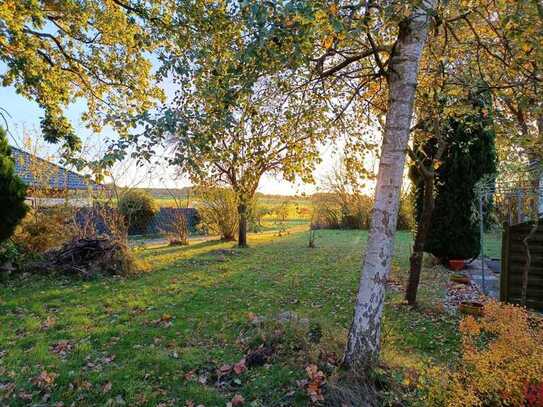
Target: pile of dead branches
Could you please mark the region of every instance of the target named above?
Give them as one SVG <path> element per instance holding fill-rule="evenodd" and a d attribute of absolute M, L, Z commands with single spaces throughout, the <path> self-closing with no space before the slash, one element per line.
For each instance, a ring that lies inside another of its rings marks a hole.
<path fill-rule="evenodd" d="M 49 271 L 58 272 L 66 274 L 76 274 L 86 278 L 93 277 L 99 275 L 126 275 L 133 271 L 134 267 L 134 262 L 133 257 L 126 245 L 108 238 L 82 238 L 70 242 L 63 245 L 60 249 L 47 252 L 44 259 L 37 264 L 34 264 L 33 268 L 43 271 Z"/>

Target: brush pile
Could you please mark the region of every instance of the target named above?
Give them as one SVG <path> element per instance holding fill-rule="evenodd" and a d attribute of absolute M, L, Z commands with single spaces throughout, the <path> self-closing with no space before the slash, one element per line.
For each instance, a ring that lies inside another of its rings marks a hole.
<path fill-rule="evenodd" d="M 99 275 L 125 275 L 133 271 L 134 265 L 133 258 L 128 248 L 120 242 L 105 237 L 103 238 L 89 238 L 77 239 L 63 245 L 60 249 L 47 252 L 44 257 L 44 260 L 34 264 L 32 268 L 42 271 L 48 271 L 59 272 L 65 274 L 76 274 L 87 279 Z"/>

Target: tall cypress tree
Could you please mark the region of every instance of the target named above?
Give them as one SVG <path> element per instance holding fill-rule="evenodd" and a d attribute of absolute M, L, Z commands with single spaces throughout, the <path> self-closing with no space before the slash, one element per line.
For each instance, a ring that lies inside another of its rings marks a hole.
<path fill-rule="evenodd" d="M 28 207 L 25 203 L 26 191 L 26 186 L 19 177 L 15 174 L 15 165 L 11 155 L 11 150 L 8 143 L 5 130 L 0 127 L 0 222 L 0 242 L 2 242 L 11 236 L 16 226 L 28 211 Z"/>
<path fill-rule="evenodd" d="M 480 251 L 480 238 L 479 219 L 477 215 L 477 197 L 474 190 L 477 183 L 482 177 L 496 173 L 496 152 L 490 94 L 484 92 L 472 97 L 474 112 L 463 117 L 450 120 L 446 137 L 448 145 L 435 176 L 435 202 L 430 229 L 425 244 L 425 250 L 444 260 L 455 258 L 468 259 L 477 256 Z M 416 191 L 416 209 L 419 216 L 423 193 L 423 187 L 419 186 Z M 435 140 L 430 139 L 424 147 L 425 151 L 435 151 Z"/>

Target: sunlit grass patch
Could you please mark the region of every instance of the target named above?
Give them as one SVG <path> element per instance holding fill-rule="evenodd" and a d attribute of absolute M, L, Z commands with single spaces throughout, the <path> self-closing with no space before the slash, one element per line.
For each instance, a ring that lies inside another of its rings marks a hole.
<path fill-rule="evenodd" d="M 3 401 L 15 405 L 26 405 L 17 392 L 30 392 L 35 403 L 42 398 L 45 390 L 36 386 L 32 380 L 44 370 L 57 375 L 48 391 L 52 401 L 89 405 L 104 404 L 119 397 L 129 405 L 154 405 L 166 401 L 181 405 L 189 400 L 209 406 L 223 406 L 237 393 L 256 405 L 307 405 L 307 395 L 295 382 L 304 377 L 306 364 L 318 360 L 321 351 L 334 352 L 340 356 L 351 318 L 359 278 L 361 257 L 368 233 L 364 231 L 318 231 L 317 248 L 307 248 L 307 226 L 301 225 L 283 237 L 274 232 L 250 235 L 248 249 L 237 249 L 234 242 L 208 241 L 193 242 L 187 247 L 170 247 L 163 245 L 138 250 L 138 256 L 150 264 L 153 271 L 128 278 L 108 278 L 86 281 L 46 276 L 14 280 L 0 291 L 0 383 L 15 383 L 16 389 Z M 457 343 L 455 322 L 431 310 L 442 294 L 441 276 L 427 270 L 422 278 L 420 310 L 409 310 L 402 303 L 402 292 L 390 292 L 387 296 L 383 333 L 383 360 L 400 371 L 423 359 L 442 366 L 455 354 Z M 193 378 L 188 381 L 184 376 L 194 370 L 202 372 L 239 361 L 248 352 L 249 346 L 240 339 L 251 326 L 250 319 L 254 315 L 271 322 L 287 310 L 310 324 L 284 333 L 282 347 L 266 365 L 252 367 L 227 388 L 218 388 L 210 378 L 204 384 Z M 398 233 L 392 278 L 404 281 L 411 239 L 409 233 Z M 74 346 L 61 358 L 50 349 L 62 339 Z M 307 332 L 317 326 L 322 335 L 318 344 L 305 346 Z"/>

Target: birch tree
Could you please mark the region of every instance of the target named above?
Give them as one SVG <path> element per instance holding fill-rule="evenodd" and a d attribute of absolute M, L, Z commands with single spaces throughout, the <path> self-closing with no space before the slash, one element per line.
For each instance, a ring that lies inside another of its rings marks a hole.
<path fill-rule="evenodd" d="M 419 65 L 426 42 L 431 16 L 436 14 L 437 0 L 427 0 L 420 2 L 380 2 L 368 1 L 360 3 L 342 2 L 329 10 L 330 29 L 323 29 L 321 54 L 313 58 L 318 79 L 338 88 L 341 94 L 351 93 L 351 97 L 343 98 L 353 105 L 359 119 L 367 118 L 367 126 L 372 132 L 382 125 L 383 135 L 375 193 L 375 203 L 361 274 L 354 312 L 344 356 L 344 365 L 353 370 L 362 370 L 372 365 L 379 356 L 381 337 L 381 318 L 383 310 L 385 293 L 385 283 L 391 268 L 400 195 L 417 85 Z M 359 151 L 355 142 L 346 144 L 346 154 Z"/>
<path fill-rule="evenodd" d="M 351 83 L 354 101 L 367 107 L 368 117 L 376 118 L 375 123 L 382 124 L 384 136 L 376 192 L 376 202 L 351 329 L 345 354 L 345 364 L 351 367 L 364 366 L 375 360 L 379 353 L 380 339 L 380 320 L 384 299 L 384 285 L 390 268 L 397 211 L 397 203 L 413 110 L 418 68 L 425 46 L 430 16 L 436 16 L 435 32 L 442 27 L 433 39 L 448 52 L 435 60 L 434 65 L 445 67 L 453 73 L 446 80 L 447 91 L 443 95 L 457 97 L 467 94 L 480 79 L 495 91 L 502 90 L 513 93 L 521 91 L 516 100 L 526 101 L 533 91 L 525 88 L 529 83 L 534 89 L 539 82 L 538 65 L 539 22 L 528 26 L 522 25 L 520 15 L 533 17 L 536 2 L 524 1 L 512 12 L 507 9 L 513 7 L 512 2 L 481 1 L 472 2 L 450 2 L 439 5 L 433 1 L 413 2 L 365 2 L 361 4 L 341 3 L 339 10 L 347 10 L 346 23 L 340 35 L 334 36 L 320 58 L 315 59 L 320 76 Z M 455 104 L 444 109 L 442 120 L 471 112 L 465 104 Z M 359 39 L 346 46 L 345 32 L 357 32 Z M 397 26 L 399 35 L 395 35 L 391 26 Z M 334 65 L 325 64 L 327 60 L 336 60 Z M 433 86 L 427 80 L 423 86 Z M 398 20 L 391 16 L 401 16 Z"/>
<path fill-rule="evenodd" d="M 375 194 L 375 207 L 371 222 L 367 246 L 364 258 L 358 294 L 356 300 L 353 320 L 350 330 L 344 357 L 344 363 L 351 368 L 355 369 L 366 366 L 378 359 L 381 339 L 381 317 L 384 305 L 385 283 L 391 267 L 400 193 L 404 168 L 406 149 L 408 144 L 416 90 L 419 62 L 425 45 L 430 19 L 429 13 L 435 6 L 436 0 L 427 0 L 400 24 L 398 36 L 388 69 L 388 107 Z"/>

